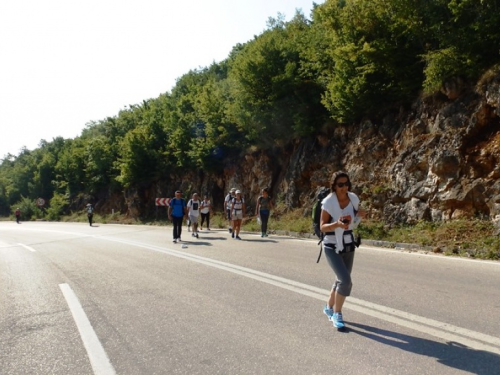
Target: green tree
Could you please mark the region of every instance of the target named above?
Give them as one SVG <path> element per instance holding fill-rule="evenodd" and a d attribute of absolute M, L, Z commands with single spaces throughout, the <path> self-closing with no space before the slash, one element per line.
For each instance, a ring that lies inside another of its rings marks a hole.
<path fill-rule="evenodd" d="M 321 87 L 302 66 L 300 33 L 309 29 L 308 21 L 299 13 L 289 25 L 280 18 L 269 22 L 270 28 L 244 46 L 234 57 L 229 74 L 231 84 L 233 101 L 229 107 L 235 123 L 239 125 L 252 141 L 267 147 L 280 143 L 286 143 L 295 138 L 311 134 L 322 125 L 326 112 L 319 102 Z"/>
<path fill-rule="evenodd" d="M 331 69 L 323 74 L 326 79 L 326 91 L 323 98 L 323 102 L 335 120 L 342 122 L 351 122 L 367 115 L 376 115 L 387 109 L 410 102 L 420 90 L 423 77 L 422 71 L 423 65 L 419 56 L 423 52 L 421 41 L 412 31 L 411 26 L 415 16 L 410 10 L 415 8 L 411 1 L 399 0 L 384 0 L 362 1 L 347 0 L 343 1 L 329 1 L 315 9 L 313 19 L 319 29 L 330 43 L 326 50 L 316 52 L 326 54 L 332 61 L 322 63 Z"/>

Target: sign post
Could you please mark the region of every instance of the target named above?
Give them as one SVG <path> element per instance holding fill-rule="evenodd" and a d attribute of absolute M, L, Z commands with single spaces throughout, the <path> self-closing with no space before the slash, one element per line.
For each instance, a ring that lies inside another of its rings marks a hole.
<path fill-rule="evenodd" d="M 168 220 L 168 207 L 171 199 L 169 198 L 156 198 L 155 201 L 156 208 L 156 212 L 158 212 L 158 208 L 159 206 L 163 206 L 166 207 L 167 217 Z"/>

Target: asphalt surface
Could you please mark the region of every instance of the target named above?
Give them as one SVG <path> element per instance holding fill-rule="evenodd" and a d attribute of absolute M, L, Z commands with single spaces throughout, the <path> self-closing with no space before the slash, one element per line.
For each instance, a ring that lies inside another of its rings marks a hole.
<path fill-rule="evenodd" d="M 316 264 L 319 249 L 315 241 L 276 236 L 263 237 L 243 232 L 241 242 L 231 238 L 227 230 L 202 231 L 198 240 L 183 228 L 182 243 L 174 244 L 170 227 L 104 225 L 32 222 L 21 223 L 0 222 L 0 374 L 293 374 L 500 374 L 500 263 L 403 252 L 362 246 L 356 253 L 353 274 L 354 289 L 343 309 L 348 330 L 338 332 L 321 312 L 334 276 L 324 257 Z"/>

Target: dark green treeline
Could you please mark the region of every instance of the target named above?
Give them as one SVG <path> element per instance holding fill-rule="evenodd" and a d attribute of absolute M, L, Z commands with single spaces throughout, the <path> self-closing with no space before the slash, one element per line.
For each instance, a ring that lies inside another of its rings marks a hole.
<path fill-rule="evenodd" d="M 100 192 L 118 192 L 128 188 L 143 188 L 165 178 L 165 171 L 180 172 L 188 167 L 217 173 L 223 159 L 239 157 L 250 146 L 261 149 L 285 145 L 296 139 L 314 135 L 326 124 L 351 123 L 353 127 L 362 118 L 379 118 L 389 111 L 410 104 L 423 93 L 434 93 L 448 80 L 458 77 L 472 84 L 488 70 L 498 67 L 500 42 L 500 0 L 336 0 L 314 7 L 310 21 L 299 12 L 287 23 L 281 16 L 269 20 L 267 29 L 247 43 L 236 45 L 225 60 L 202 69 L 191 71 L 180 77 L 171 91 L 121 111 L 116 116 L 89 123 L 80 136 L 74 139 L 55 138 L 50 142 L 42 141 L 35 151 L 24 150 L 18 155 L 5 155 L 0 165 L 0 215 L 10 214 L 13 207 L 41 197 L 50 202 L 49 216 L 56 218 L 70 200 L 82 195 L 95 196 Z"/>

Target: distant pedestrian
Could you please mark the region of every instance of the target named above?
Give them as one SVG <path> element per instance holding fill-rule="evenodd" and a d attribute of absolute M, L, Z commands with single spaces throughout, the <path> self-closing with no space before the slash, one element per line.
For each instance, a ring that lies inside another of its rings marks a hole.
<path fill-rule="evenodd" d="M 232 237 L 236 239 L 241 240 L 239 236 L 241 225 L 244 215 L 246 209 L 245 202 L 243 198 L 240 190 L 236 190 L 235 196 L 231 201 L 231 215 L 233 226 Z"/>
<path fill-rule="evenodd" d="M 175 193 L 175 197 L 170 201 L 168 211 L 168 218 L 172 221 L 173 225 L 173 242 L 176 243 L 181 241 L 182 223 L 184 218 L 187 214 L 186 202 L 182 197 L 182 193 L 179 189 Z"/>
<path fill-rule="evenodd" d="M 15 215 L 17 224 L 20 224 L 20 219 L 21 213 L 20 208 L 17 208 L 15 211 Z"/>
<path fill-rule="evenodd" d="M 193 227 L 192 236 L 198 238 L 199 238 L 198 227 L 198 218 L 199 220 L 201 202 L 197 193 L 192 194 L 192 199 L 189 200 L 187 205 L 188 211 L 188 216 L 189 220 Z"/>
<path fill-rule="evenodd" d="M 207 230 L 210 230 L 210 216 L 212 208 L 211 201 L 209 200 L 207 195 L 204 195 L 204 198 L 201 203 L 201 207 L 200 211 L 201 217 L 200 230 L 203 230 L 203 225 L 206 219 L 206 221 Z"/>
<path fill-rule="evenodd" d="M 93 216 L 93 212 L 94 210 L 92 204 L 88 203 L 86 207 L 86 211 L 88 220 L 90 226 L 92 226 Z"/>
<path fill-rule="evenodd" d="M 270 215 L 270 210 L 274 208 L 272 200 L 270 196 L 269 197 L 269 192 L 267 188 L 261 190 L 261 195 L 258 197 L 257 202 L 256 211 L 255 215 L 260 218 L 261 226 L 261 237 L 268 237 L 267 230 L 268 222 Z"/>
<path fill-rule="evenodd" d="M 233 229 L 233 222 L 231 216 L 231 207 L 232 203 L 231 202 L 232 200 L 235 196 L 236 188 L 231 188 L 230 192 L 226 195 L 225 200 L 226 215 L 228 222 L 229 228 L 228 226 L 229 233 L 232 233 Z"/>

